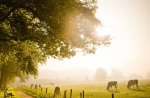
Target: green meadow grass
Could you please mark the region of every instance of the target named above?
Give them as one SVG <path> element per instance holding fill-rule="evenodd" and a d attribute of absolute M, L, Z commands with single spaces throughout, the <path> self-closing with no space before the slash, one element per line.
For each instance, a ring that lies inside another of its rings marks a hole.
<path fill-rule="evenodd" d="M 139 83 L 140 90 L 131 90 L 127 89 L 125 81 L 124 83 L 122 82 L 123 83 L 118 83 L 118 88 L 117 92 L 114 88 L 110 91 L 106 90 L 106 88 L 107 84 L 105 83 L 97 83 L 81 84 L 62 84 L 58 85 L 61 89 L 61 98 L 63 98 L 64 92 L 66 89 L 67 91 L 67 98 L 71 98 L 69 97 L 70 93 L 70 89 L 72 89 L 72 98 L 80 98 L 80 91 L 81 93 L 84 89 L 85 94 L 85 98 L 111 98 L 113 92 L 114 96 L 114 98 L 150 98 L 150 81 L 143 81 Z M 43 97 L 48 98 L 52 98 L 52 97 L 54 90 L 55 87 L 53 86 L 47 86 L 43 87 L 42 92 L 41 93 L 41 89 L 36 90 L 29 88 L 24 88 L 23 90 L 29 93 L 34 97 L 35 95 L 36 97 L 37 98 L 41 98 Z M 48 92 L 46 94 L 46 87 L 48 88 Z"/>

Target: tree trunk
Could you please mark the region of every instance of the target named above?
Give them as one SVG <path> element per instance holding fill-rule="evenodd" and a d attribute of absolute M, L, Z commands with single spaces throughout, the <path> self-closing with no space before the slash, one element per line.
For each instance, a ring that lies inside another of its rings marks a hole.
<path fill-rule="evenodd" d="M 3 82 L 2 84 L 3 80 L 2 69 L 1 67 L 0 72 L 0 89 L 2 89 L 2 86 Z"/>
<path fill-rule="evenodd" d="M 1 67 L 0 76 L 1 76 L 0 79 L 0 89 L 4 90 L 7 86 L 7 76 L 5 76 L 5 74 L 3 70 L 2 69 Z"/>

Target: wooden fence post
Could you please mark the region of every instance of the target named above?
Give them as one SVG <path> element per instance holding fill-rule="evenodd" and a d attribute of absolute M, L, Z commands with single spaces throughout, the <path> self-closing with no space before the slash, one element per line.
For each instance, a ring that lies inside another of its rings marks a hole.
<path fill-rule="evenodd" d="M 47 92 L 47 87 L 46 89 L 46 94 Z"/>
<path fill-rule="evenodd" d="M 65 89 L 64 94 L 64 98 L 66 98 L 67 91 Z"/>
<path fill-rule="evenodd" d="M 42 86 L 41 88 L 41 93 L 42 91 Z"/>
<path fill-rule="evenodd" d="M 72 98 L 72 89 L 70 89 L 70 98 Z"/>
<path fill-rule="evenodd" d="M 31 88 L 32 90 L 34 85 L 32 84 L 31 84 Z"/>
<path fill-rule="evenodd" d="M 112 98 L 114 98 L 114 94 L 112 92 Z"/>
<path fill-rule="evenodd" d="M 37 91 L 37 83 L 35 86 L 35 90 Z"/>
<path fill-rule="evenodd" d="M 83 91 L 83 98 L 84 98 L 84 89 Z"/>
<path fill-rule="evenodd" d="M 80 98 L 82 98 L 82 93 L 80 91 Z"/>

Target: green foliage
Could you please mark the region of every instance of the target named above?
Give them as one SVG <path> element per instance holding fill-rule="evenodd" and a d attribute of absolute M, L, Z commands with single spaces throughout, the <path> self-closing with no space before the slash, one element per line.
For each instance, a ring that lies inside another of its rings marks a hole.
<path fill-rule="evenodd" d="M 0 57 L 1 62 L 0 67 L 0 87 L 4 89 L 9 82 L 13 82 L 11 81 L 14 80 L 15 77 L 19 77 L 23 82 L 29 75 L 37 75 L 38 71 L 37 72 L 38 63 L 42 63 L 44 60 L 41 54 L 43 53 L 39 51 L 37 47 L 33 42 L 29 41 L 24 41 L 26 42 L 20 42 L 16 43 L 12 42 L 13 46 L 7 53 L 1 53 L 1 59 Z"/>
<path fill-rule="evenodd" d="M 25 76 L 32 75 L 37 75 L 37 68 L 39 63 L 43 63 L 50 56 L 58 59 L 69 58 L 75 55 L 78 49 L 79 50 L 86 53 L 94 53 L 97 47 L 102 44 L 109 44 L 108 36 L 104 39 L 100 39 L 96 37 L 94 32 L 96 27 L 100 24 L 99 20 L 95 18 L 95 12 L 97 7 L 95 0 L 88 1 L 72 0 L 0 0 L 0 58 L 0 81 L 7 82 L 6 80 L 10 80 L 17 76 L 21 78 Z M 7 77 L 6 76 L 5 69 L 9 70 Z M 13 72 L 8 69 L 13 69 Z M 8 78 L 3 80 L 3 77 Z M 15 74 L 15 69 L 17 71 Z M 2 83 L 0 82 L 0 86 Z"/>
<path fill-rule="evenodd" d="M 95 2 L 82 2 L 78 0 L 32 0 L 28 1 L 22 0 L 1 0 L 0 3 L 1 4 L 0 9 L 1 17 L 0 15 L 0 20 L 1 26 L 0 24 L 1 37 L 0 35 L 1 45 L 3 45 L 5 41 L 9 42 L 12 41 L 17 42 L 19 41 L 24 42 L 28 40 L 29 40 L 37 44 L 38 48 L 43 52 L 43 55 L 49 55 L 55 58 L 57 58 L 61 59 L 65 57 L 70 57 L 75 55 L 76 51 L 76 49 L 81 49 L 81 51 L 84 51 L 89 53 L 94 52 L 97 45 L 100 44 L 100 40 L 95 38 L 94 32 L 95 28 L 100 24 L 99 20 L 95 18 L 96 4 Z M 109 42 L 107 41 L 102 44 Z"/>

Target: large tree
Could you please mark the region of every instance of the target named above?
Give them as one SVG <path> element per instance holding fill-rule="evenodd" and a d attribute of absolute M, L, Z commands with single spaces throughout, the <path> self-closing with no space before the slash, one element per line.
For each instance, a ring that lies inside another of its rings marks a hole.
<path fill-rule="evenodd" d="M 95 18 L 95 12 L 97 7 L 95 0 L 37 0 L 0 0 L 0 61 L 0 79 L 1 81 L 3 67 L 10 64 L 8 63 L 14 61 L 14 66 L 17 66 L 18 70 L 28 75 L 28 74 L 37 75 L 37 65 L 43 62 L 50 56 L 54 58 L 61 59 L 65 58 L 65 57 L 69 58 L 75 55 L 77 51 L 81 51 L 87 53 L 94 53 L 97 47 L 98 46 L 104 44 L 109 44 L 108 37 L 102 38 L 97 37 L 94 32 L 98 25 L 100 25 L 100 21 Z"/>

